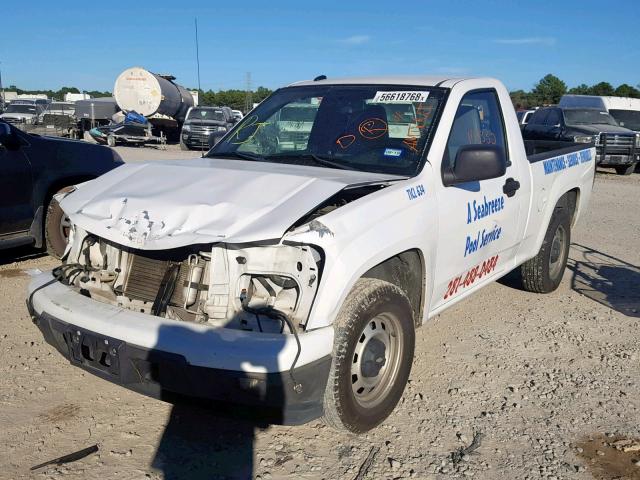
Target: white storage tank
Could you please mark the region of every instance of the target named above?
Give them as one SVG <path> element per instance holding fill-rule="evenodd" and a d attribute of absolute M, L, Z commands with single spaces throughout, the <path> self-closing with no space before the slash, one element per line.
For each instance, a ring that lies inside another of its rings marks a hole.
<path fill-rule="evenodd" d="M 114 87 L 114 96 L 120 109 L 124 111 L 134 111 L 147 117 L 157 114 L 169 116 L 179 121 L 183 121 L 189 107 L 194 105 L 193 96 L 186 89 L 172 81 L 175 77 L 158 75 L 139 67 L 133 67 L 125 70 L 117 78 Z"/>

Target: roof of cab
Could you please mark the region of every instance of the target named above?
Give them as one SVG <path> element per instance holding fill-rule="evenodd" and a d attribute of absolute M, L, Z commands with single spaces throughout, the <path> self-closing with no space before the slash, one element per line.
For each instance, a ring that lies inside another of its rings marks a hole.
<path fill-rule="evenodd" d="M 392 85 L 406 85 L 432 87 L 437 86 L 441 86 L 445 83 L 456 82 L 468 78 L 461 78 L 442 76 L 373 76 L 369 77 L 329 78 L 317 81 L 311 80 L 296 82 L 289 85 L 290 86 L 325 85 L 350 84 L 369 84 Z"/>

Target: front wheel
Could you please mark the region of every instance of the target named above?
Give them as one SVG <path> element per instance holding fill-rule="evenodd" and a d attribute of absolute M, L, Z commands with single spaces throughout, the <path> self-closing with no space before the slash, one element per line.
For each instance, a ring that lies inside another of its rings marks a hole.
<path fill-rule="evenodd" d="M 557 289 L 562 279 L 566 268 L 570 244 L 570 217 L 567 208 L 560 207 L 555 209 L 550 222 L 541 247 L 537 255 L 523 264 L 520 268 L 523 286 L 525 290 L 537 293 L 550 293 Z"/>
<path fill-rule="evenodd" d="M 57 258 L 61 258 L 65 251 L 67 246 L 71 229 L 71 223 L 69 219 L 62 210 L 57 200 L 52 197 L 47 208 L 45 222 L 45 237 L 47 252 L 51 255 Z M 61 193 L 69 191 L 72 187 L 65 187 L 56 193 Z"/>
<path fill-rule="evenodd" d="M 363 433 L 375 427 L 389 416 L 402 396 L 412 365 L 415 341 L 415 334 L 412 309 L 406 294 L 393 284 L 377 279 L 363 278 L 358 281 L 346 299 L 336 320 L 333 360 L 324 398 L 324 419 L 331 427 L 355 433 Z"/>
<path fill-rule="evenodd" d="M 107 145 L 110 147 L 115 147 L 116 145 L 116 140 L 115 136 L 110 134 L 110 135 L 107 136 Z"/>
<path fill-rule="evenodd" d="M 636 165 L 637 164 L 632 164 L 630 165 L 616 166 L 615 169 L 618 175 L 630 175 L 635 171 Z"/>

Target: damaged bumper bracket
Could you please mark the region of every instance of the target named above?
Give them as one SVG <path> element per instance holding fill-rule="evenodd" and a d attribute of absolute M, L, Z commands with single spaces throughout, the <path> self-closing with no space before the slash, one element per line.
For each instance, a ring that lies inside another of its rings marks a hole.
<path fill-rule="evenodd" d="M 29 289 L 33 294 L 29 310 L 43 337 L 73 364 L 109 381 L 152 397 L 167 400 L 175 394 L 259 408 L 252 411 L 274 423 L 301 424 L 322 415 L 322 401 L 331 362 L 330 352 L 333 341 L 333 329 L 329 327 L 299 334 L 302 350 L 294 372 L 296 381 L 304 386 L 299 394 L 295 392 L 289 369 L 298 349 L 292 335 L 257 333 L 178 322 L 135 312 L 94 301 L 57 282 L 37 290 L 52 278 L 50 274 L 43 274 L 33 279 Z"/>

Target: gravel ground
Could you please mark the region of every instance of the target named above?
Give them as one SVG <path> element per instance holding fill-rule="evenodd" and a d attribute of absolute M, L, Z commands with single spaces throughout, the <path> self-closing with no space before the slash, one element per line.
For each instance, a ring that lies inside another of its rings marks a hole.
<path fill-rule="evenodd" d="M 640 175 L 621 177 L 601 172 L 597 178 L 591 208 L 574 232 L 569 268 L 558 291 L 547 296 L 519 291 L 517 278 L 508 277 L 434 319 L 418 331 L 415 359 L 409 385 L 397 409 L 383 425 L 363 437 L 336 433 L 317 421 L 298 427 L 262 425 L 252 420 L 220 415 L 196 405 L 174 406 L 133 393 L 74 368 L 44 341 L 25 310 L 25 294 L 29 269 L 49 269 L 57 262 L 32 250 L 3 252 L 0 261 L 0 303 L 3 311 L 0 329 L 0 479 L 36 478 L 169 479 L 257 478 L 353 479 L 370 454 L 370 466 L 363 479 L 434 478 L 529 479 L 640 478 L 639 410 L 640 308 L 640 221 Z M 99 452 L 74 463 L 28 471 L 31 466 L 98 443 Z M 118 147 L 128 161 L 149 158 L 187 158 L 198 153 Z M 478 448 L 465 450 L 477 438 Z"/>

